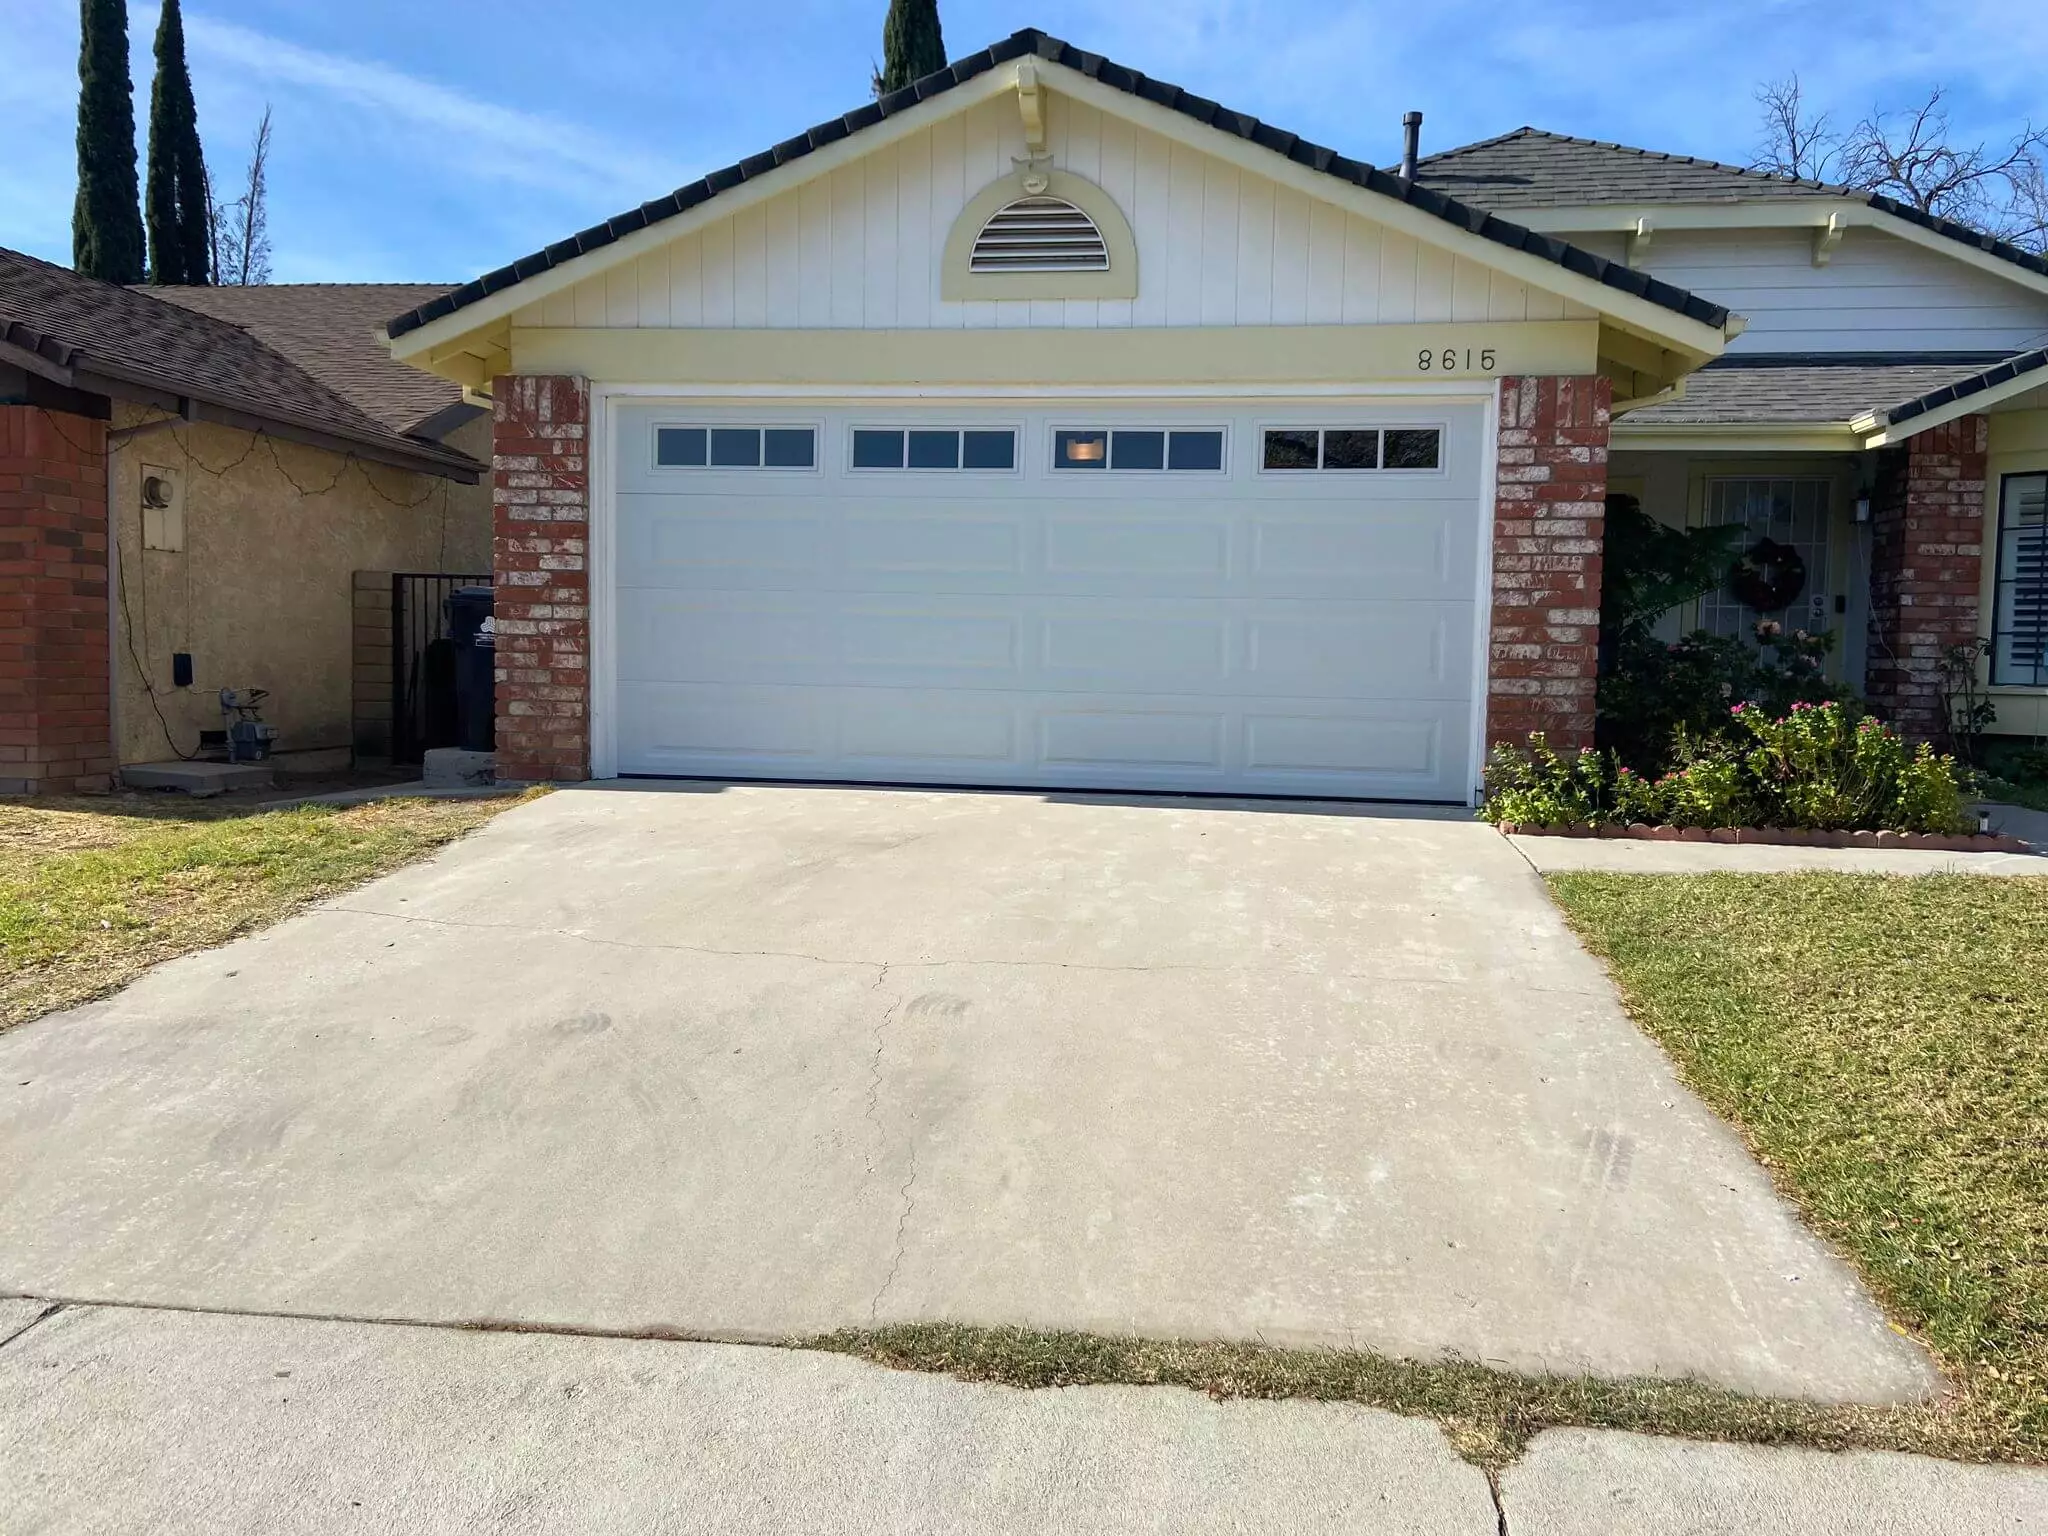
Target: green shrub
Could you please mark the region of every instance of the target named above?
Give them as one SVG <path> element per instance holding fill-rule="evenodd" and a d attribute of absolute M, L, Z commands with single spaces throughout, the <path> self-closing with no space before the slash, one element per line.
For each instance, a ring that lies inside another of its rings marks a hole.
<path fill-rule="evenodd" d="M 1486 765 L 1484 819 L 1534 825 L 1645 823 L 1707 828 L 1757 825 L 1826 830 L 1884 830 L 1947 833 L 1969 828 L 1957 764 L 1924 744 L 1914 749 L 1885 724 L 1832 703 L 1796 703 L 1780 716 L 1743 703 L 1730 709 L 1724 734 L 1698 735 L 1680 728 L 1671 754 L 1676 765 L 1655 780 L 1645 779 L 1610 753 L 1585 750 L 1567 757 L 1554 751 L 1539 733 L 1525 747 L 1496 746 Z"/>
<path fill-rule="evenodd" d="M 1487 819 L 1535 825 L 1563 825 L 1597 823 L 1613 819 L 1607 761 L 1600 753 L 1587 748 L 1567 759 L 1550 748 L 1543 734 L 1531 733 L 1524 749 L 1503 743 L 1494 746 L 1485 769 L 1486 802 L 1481 814 Z"/>

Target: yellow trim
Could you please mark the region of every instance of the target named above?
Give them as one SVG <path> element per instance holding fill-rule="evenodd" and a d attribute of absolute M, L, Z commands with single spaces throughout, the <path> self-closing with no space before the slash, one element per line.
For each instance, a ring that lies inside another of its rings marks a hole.
<path fill-rule="evenodd" d="M 948 301 L 1008 299 L 1135 299 L 1139 281 L 1138 249 L 1129 221 L 1106 191 L 1081 176 L 1059 170 L 1039 169 L 1048 182 L 1042 194 L 1064 200 L 1088 215 L 1102 237 L 1110 260 L 1107 271 L 1055 273 L 974 273 L 969 265 L 973 246 L 989 220 L 1004 207 L 1028 195 L 1022 170 L 989 185 L 969 201 L 952 226 L 943 251 L 941 298 Z"/>
<path fill-rule="evenodd" d="M 1961 398 L 1893 425 L 1879 412 L 1869 413 L 1850 422 L 1851 429 L 1862 435 L 1864 447 L 1873 449 L 1896 443 L 1968 415 L 1985 413 L 1992 408 L 2039 391 L 2048 399 L 2048 368 L 2019 375 L 2000 384 Z M 2034 414 L 2024 410 L 2010 414 Z"/>
<path fill-rule="evenodd" d="M 1637 427 L 1624 418 L 1614 421 L 1611 440 L 1616 451 L 1786 453 L 1849 453 L 1862 448 L 1861 440 L 1846 424 L 1796 423 L 1774 426 L 1752 424 L 1645 424 Z"/>
<path fill-rule="evenodd" d="M 515 329 L 511 335 L 512 371 L 524 374 L 574 373 L 610 384 L 787 384 L 820 386 L 951 384 L 1178 384 L 1210 382 L 1456 383 L 1513 375 L 1588 375 L 1596 369 L 1600 324 L 1587 320 L 1430 325 L 966 330 L 805 330 Z M 1491 353 L 1492 368 L 1480 367 L 1483 353 Z M 1447 352 L 1455 366 L 1440 366 Z"/>

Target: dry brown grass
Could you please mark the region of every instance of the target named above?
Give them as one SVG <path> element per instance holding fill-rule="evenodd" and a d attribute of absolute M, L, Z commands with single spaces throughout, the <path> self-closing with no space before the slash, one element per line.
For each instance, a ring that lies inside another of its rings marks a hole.
<path fill-rule="evenodd" d="M 533 793 L 478 799 L 394 798 L 348 807 L 306 806 L 271 812 L 164 797 L 0 801 L 0 1029 L 108 994 L 161 961 L 228 940 L 426 855 L 471 831 Z"/>

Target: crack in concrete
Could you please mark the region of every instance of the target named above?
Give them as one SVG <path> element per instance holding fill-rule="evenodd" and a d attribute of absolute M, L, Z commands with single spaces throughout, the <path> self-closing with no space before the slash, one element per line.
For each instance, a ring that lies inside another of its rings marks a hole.
<path fill-rule="evenodd" d="M 908 1169 L 906 1178 L 899 1191 L 900 1209 L 891 1264 L 888 1272 L 870 1304 L 870 1322 L 877 1320 L 880 1304 L 895 1282 L 905 1255 L 907 1224 L 915 1203 L 913 1189 L 917 1179 L 917 1146 L 914 1137 L 909 1144 Z"/>
<path fill-rule="evenodd" d="M 0 1340 L 0 1351 L 5 1349 L 37 1327 L 64 1309 L 65 1303 L 60 1301 L 53 1301 L 33 1318 Z M 18 1299 L 43 1300 L 36 1297 L 23 1297 Z"/>
<path fill-rule="evenodd" d="M 317 910 L 437 927 L 535 937 L 553 937 L 594 946 L 653 953 L 672 952 L 734 958 L 776 958 L 847 968 L 879 968 L 883 973 L 896 969 L 991 968 L 1051 969 L 1113 974 L 1278 975 L 1457 989 L 1474 985 L 1478 978 L 1405 977 L 1377 972 L 1332 971 L 1302 966 L 1250 964 L 1210 965 L 1191 963 L 1116 964 L 1079 961 L 974 957 L 884 961 L 771 949 L 742 949 L 678 943 L 652 943 L 605 938 L 571 930 L 515 924 L 479 923 L 414 914 L 399 914 L 329 904 Z M 1521 985 L 1515 990 L 1527 995 L 1594 998 L 1607 996 L 1603 989 Z"/>
<path fill-rule="evenodd" d="M 1483 1469 L 1496 1517 L 1496 1536 L 1510 1536 L 1508 1517 L 1502 1495 L 1498 1470 L 1492 1467 L 1487 1467 Z"/>

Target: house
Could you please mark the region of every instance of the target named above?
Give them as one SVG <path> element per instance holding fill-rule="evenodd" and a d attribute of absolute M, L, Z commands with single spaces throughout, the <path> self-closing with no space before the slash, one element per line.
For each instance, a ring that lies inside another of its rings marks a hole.
<path fill-rule="evenodd" d="M 15 252 L 0 251 L 0 513 L 9 546 L 0 585 L 5 726 L 0 726 L 0 786 L 14 792 L 96 787 L 118 767 L 198 753 L 203 731 L 220 727 L 219 689 L 262 688 L 286 763 L 319 768 L 348 760 L 354 728 L 356 571 L 489 571 L 486 415 L 455 385 L 394 362 L 379 344 L 378 321 L 391 307 L 431 299 L 434 286 L 131 290 L 102 283 Z"/>
<path fill-rule="evenodd" d="M 1943 652 L 1985 635 L 1993 651 L 1979 667 L 1997 712 L 1993 732 L 2048 736 L 2048 259 L 1865 192 L 1523 128 L 1498 138 L 1421 159 L 1421 184 L 1707 297 L 1742 315 L 1747 329 L 1667 397 L 1616 414 L 1608 490 L 1637 497 L 1650 513 L 1677 525 L 1734 522 L 1796 554 L 1805 579 L 1792 603 L 1761 615 L 1723 591 L 1677 621 L 1737 635 L 1763 617 L 1836 636 L 1838 670 L 1906 730 L 1939 739 L 1944 729 L 1936 672 Z"/>
<path fill-rule="evenodd" d="M 1770 456 L 1756 433 L 1703 444 L 1675 418 L 1711 409 L 1729 381 L 1755 383 L 1745 331 L 1715 280 L 1754 309 L 1768 286 L 1708 277 L 1708 287 L 1644 265 L 1647 252 L 1682 254 L 1655 222 L 1616 233 L 1603 209 L 1583 240 L 1481 205 L 1510 195 L 1514 167 L 1464 180 L 1439 156 L 1411 177 L 1376 169 L 1034 31 L 396 316 L 387 326 L 394 356 L 493 397 L 501 773 L 517 779 L 615 773 L 1467 799 L 1486 742 L 1538 729 L 1564 744 L 1590 740 L 1593 726 L 1600 549 L 1610 470 L 1652 500 L 1704 453 L 1739 470 Z M 1841 275 L 1886 238 L 1981 297 L 1984 335 L 1967 361 L 1912 375 L 1884 421 L 1850 421 L 1831 445 L 1868 468 L 1874 567 L 1902 706 L 1918 703 L 1930 597 L 1954 595 L 1940 623 L 1959 627 L 1980 573 L 1958 530 L 1982 523 L 1979 411 L 2016 398 L 1990 384 L 1967 414 L 1951 410 L 1959 384 L 2022 344 L 2036 276 L 2015 254 L 1974 244 L 1866 201 L 1839 224 L 1797 237 Z"/>

